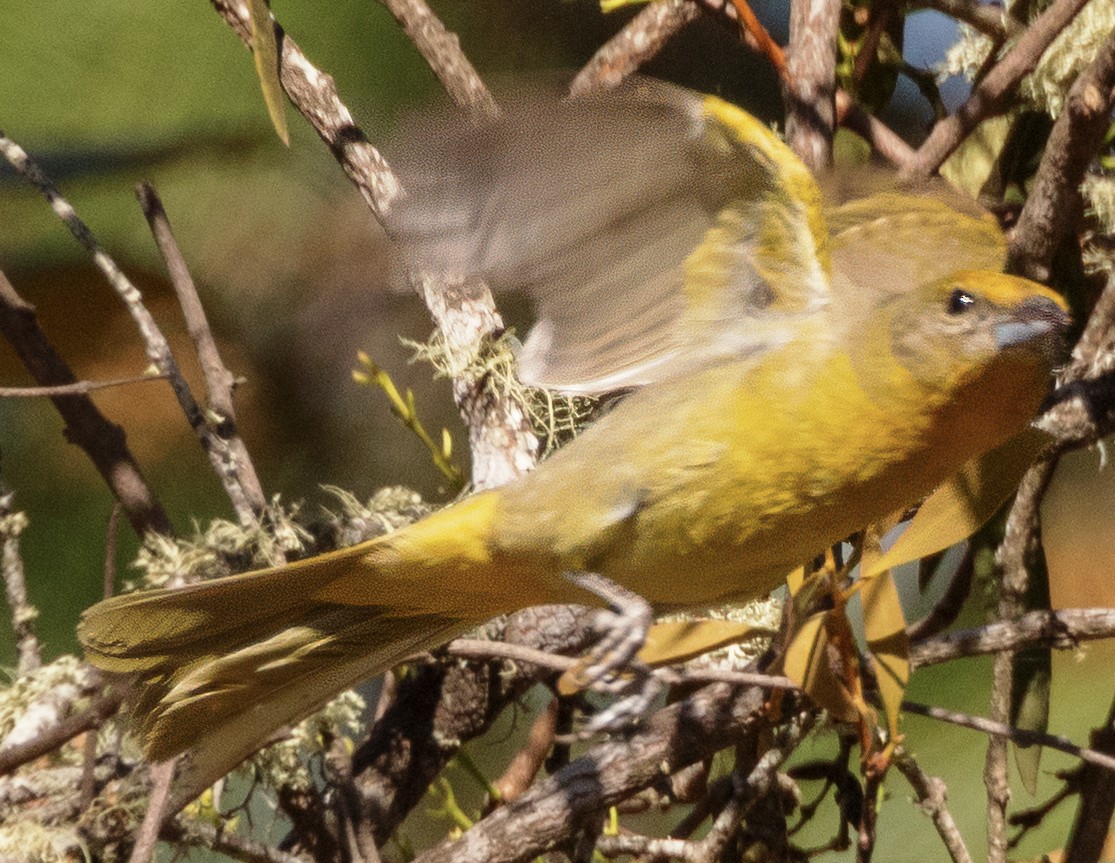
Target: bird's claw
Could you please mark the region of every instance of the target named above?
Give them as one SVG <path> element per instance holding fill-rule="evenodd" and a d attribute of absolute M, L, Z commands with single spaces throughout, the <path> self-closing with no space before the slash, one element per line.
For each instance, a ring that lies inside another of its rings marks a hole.
<path fill-rule="evenodd" d="M 640 596 L 594 573 L 574 573 L 567 576 L 574 583 L 606 600 L 613 610 L 599 610 L 593 619 L 592 627 L 601 636 L 588 655 L 575 666 L 564 673 L 558 683 L 558 692 L 569 695 L 587 689 L 623 696 L 608 708 L 594 715 L 578 733 L 576 738 L 583 739 L 597 733 L 633 724 L 648 708 L 662 688 L 648 666 L 636 660 L 655 618 L 650 604 Z"/>

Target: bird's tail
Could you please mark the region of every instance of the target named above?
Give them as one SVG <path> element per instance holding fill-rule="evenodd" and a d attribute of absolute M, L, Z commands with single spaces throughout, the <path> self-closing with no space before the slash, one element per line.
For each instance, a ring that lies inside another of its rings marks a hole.
<path fill-rule="evenodd" d="M 344 550 L 281 567 L 209 581 L 179 589 L 140 592 L 112 598 L 85 611 L 77 631 L 90 663 L 106 671 L 133 676 L 133 723 L 150 760 L 163 760 L 190 748 L 197 770 L 216 779 L 261 745 L 277 729 L 302 718 L 337 693 L 394 666 L 412 654 L 439 645 L 504 610 L 497 598 L 476 594 L 464 602 L 463 578 L 476 574 L 465 554 L 450 553 L 448 536 L 458 535 L 462 552 L 475 535 L 477 507 L 468 500 L 425 521 L 443 521 L 440 565 L 415 565 L 411 547 L 429 547 L 426 524 Z M 470 579 L 471 584 L 490 584 L 490 580 Z"/>

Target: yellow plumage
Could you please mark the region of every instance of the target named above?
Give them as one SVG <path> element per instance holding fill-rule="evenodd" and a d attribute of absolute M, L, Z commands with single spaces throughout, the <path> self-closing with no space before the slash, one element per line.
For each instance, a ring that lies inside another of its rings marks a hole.
<path fill-rule="evenodd" d="M 522 280 L 538 297 L 543 328 L 526 343 L 523 360 L 532 378 L 584 392 L 642 385 L 584 434 L 512 485 L 475 495 L 384 538 L 288 566 L 187 587 L 113 598 L 86 611 L 79 631 L 90 661 L 104 670 L 138 675 L 137 717 L 150 757 L 162 759 L 192 746 L 200 772 L 214 776 L 234 765 L 279 725 L 296 720 L 332 694 L 506 611 L 538 603 L 595 601 L 562 575 L 595 571 L 644 597 L 660 609 L 696 607 L 766 594 L 794 567 L 856 530 L 924 496 L 964 464 L 1020 431 L 1038 407 L 1066 320 L 1063 301 L 1040 285 L 1001 274 L 1003 241 L 986 217 L 946 194 L 912 198 L 889 188 L 823 208 L 821 190 L 788 150 L 755 119 L 713 98 L 643 84 L 634 94 L 558 111 L 579 136 L 627 111 L 638 140 L 658 135 L 668 155 L 691 163 L 664 192 L 642 178 L 631 206 L 597 165 L 581 167 L 618 202 L 567 228 L 544 190 L 534 196 L 554 221 L 537 218 L 514 188 L 500 194 L 486 178 L 458 177 L 452 186 L 460 202 L 488 218 L 452 220 L 422 196 L 447 178 L 417 179 L 411 204 L 396 215 L 395 232 L 417 266 Z M 515 165 L 518 120 L 512 115 L 485 144 Z M 628 312 L 611 292 L 626 279 L 643 305 Z M 880 238 L 865 268 L 858 244 L 872 234 Z M 543 182 L 546 164 L 536 164 L 534 175 L 514 182 Z M 591 261 L 591 249 L 614 251 L 605 260 Z"/>

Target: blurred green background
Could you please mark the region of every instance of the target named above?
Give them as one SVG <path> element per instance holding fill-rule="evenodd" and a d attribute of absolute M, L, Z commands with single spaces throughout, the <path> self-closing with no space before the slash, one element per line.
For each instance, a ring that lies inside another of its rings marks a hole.
<path fill-rule="evenodd" d="M 141 178 L 156 184 L 231 368 L 246 379 L 238 394 L 241 427 L 268 494 L 329 504 L 318 486 L 333 483 L 365 496 L 383 484 L 406 483 L 435 500 L 445 499 L 438 475 L 418 442 L 398 427 L 381 398 L 351 382 L 355 353 L 363 348 L 415 394 L 428 428 L 450 427 L 459 445 L 463 439 L 445 381 L 432 381 L 428 367 L 411 364 L 398 336 L 424 341 L 430 320 L 416 298 L 393 290 L 390 250 L 376 223 L 317 138 L 291 110 L 291 148 L 280 145 L 268 123 L 249 54 L 203 0 L 171 4 L 104 0 L 78 13 L 69 0 L 7 0 L 0 36 L 0 127 L 40 161 L 105 246 L 139 284 L 193 382 L 200 383 L 184 329 L 132 190 Z M 51 656 L 74 650 L 73 626 L 81 609 L 99 597 L 110 497 L 82 454 L 61 439 L 61 423 L 46 400 L 0 400 L 0 473 L 32 523 L 22 539 L 32 600 L 41 608 L 40 632 Z M 8 170 L 0 169 L 0 266 L 22 295 L 37 306 L 43 327 L 81 378 L 100 379 L 140 374 L 146 365 L 141 343 L 122 306 L 36 192 Z M 432 76 L 382 5 L 364 0 L 276 0 L 273 11 L 312 61 L 335 77 L 340 93 L 373 143 L 387 139 L 400 115 L 437 94 Z M 605 16 L 586 0 L 455 0 L 434 4 L 483 74 L 497 79 L 579 67 L 632 13 Z M 156 382 L 97 394 L 98 405 L 127 430 L 129 441 L 180 532 L 232 513 L 166 385 Z M 781 119 L 774 74 L 719 25 L 703 20 L 674 42 L 647 72 L 726 96 L 770 121 Z M 906 724 L 911 748 L 948 781 L 954 812 L 977 857 L 982 840 L 982 736 L 911 718 Z M 1107 710 L 1114 650 L 1095 646 L 1056 658 L 1053 729 L 1081 741 Z M 1074 556 L 1084 482 L 1110 493 L 1095 464 L 1082 457 L 1056 490 L 1051 521 L 1063 592 L 1083 583 L 1090 599 L 1106 584 L 1115 548 Z M 877 860 L 944 859 L 929 820 L 898 799 L 883 808 Z M 986 712 L 988 663 L 979 661 L 917 675 L 912 697 L 978 713 Z M 906 32 L 906 59 L 922 68 L 939 60 L 956 29 L 945 17 L 927 12 L 910 15 Z M 903 78 L 884 118 L 913 142 L 924 132 L 932 112 L 911 82 Z M 1063 817 L 1052 820 L 1019 850 L 1023 859 L 1058 846 L 1067 831 Z M 30 384 L 7 344 L 0 345 L 0 386 Z M 785 6 L 776 0 L 755 7 L 777 40 L 785 41 Z M 502 734 L 474 746 L 482 762 L 497 763 L 508 750 Z M 135 538 L 122 526 L 119 559 L 122 576 L 135 549 Z M 15 664 L 11 633 L 0 625 L 0 665 Z M 955 106 L 966 88 L 954 79 L 942 87 L 946 103 Z M 900 778 L 887 783 L 896 799 L 909 796 Z M 982 598 L 975 598 L 966 622 L 979 622 Z M 1050 754 L 1049 769 L 1069 762 Z M 1039 795 L 1057 785 L 1046 776 Z"/>

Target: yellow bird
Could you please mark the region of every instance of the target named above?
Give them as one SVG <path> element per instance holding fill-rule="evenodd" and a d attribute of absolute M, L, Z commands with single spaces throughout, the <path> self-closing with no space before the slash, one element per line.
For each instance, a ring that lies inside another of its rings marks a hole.
<path fill-rule="evenodd" d="M 135 716 L 149 758 L 164 759 L 191 747 L 201 770 L 214 777 L 235 765 L 279 726 L 297 720 L 336 693 L 505 612 L 533 604 L 594 601 L 565 574 L 594 572 L 644 597 L 658 609 L 696 608 L 763 595 L 824 548 L 924 496 L 964 465 L 1022 430 L 1040 404 L 1068 320 L 1064 301 L 1041 285 L 1001 273 L 1006 247 L 994 219 L 937 186 L 910 193 L 873 177 L 829 182 L 827 194 L 785 145 L 756 119 L 716 98 L 644 80 L 620 92 L 565 103 L 536 99 L 489 124 L 462 124 L 422 141 L 433 150 L 417 160 L 399 156 L 409 194 L 391 215 L 390 229 L 416 269 L 487 278 L 495 286 L 527 288 L 536 299 L 540 321 L 523 346 L 520 368 L 530 382 L 575 392 L 634 391 L 582 435 L 507 487 L 473 495 L 389 536 L 290 565 L 189 586 L 114 597 L 87 610 L 78 630 L 90 662 L 103 670 L 136 676 Z"/>

